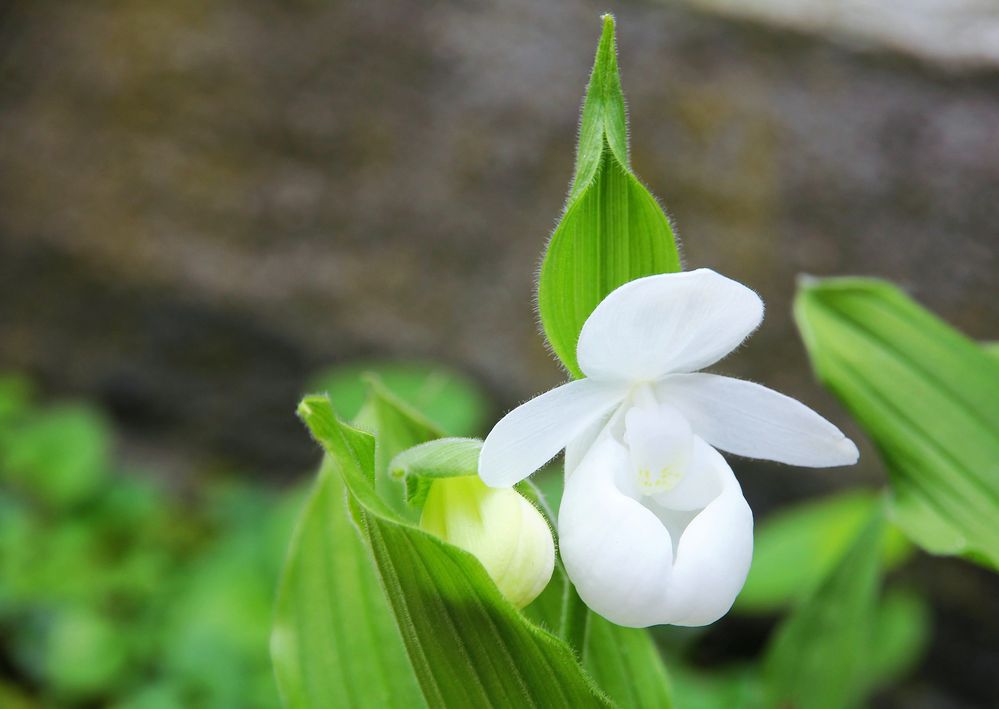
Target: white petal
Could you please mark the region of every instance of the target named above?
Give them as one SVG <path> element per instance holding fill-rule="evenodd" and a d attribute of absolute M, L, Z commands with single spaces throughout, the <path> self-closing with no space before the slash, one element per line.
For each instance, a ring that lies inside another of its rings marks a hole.
<path fill-rule="evenodd" d="M 611 418 L 615 415 L 613 411 L 599 418 L 589 425 L 578 435 L 572 439 L 566 447 L 564 459 L 564 472 L 567 477 L 577 468 L 596 441 L 598 437 L 610 423 Z"/>
<path fill-rule="evenodd" d="M 479 475 L 486 484 L 495 487 L 510 486 L 525 478 L 546 463 L 592 423 L 602 417 L 622 400 L 627 392 L 621 385 L 604 383 L 583 379 L 568 383 L 534 398 L 510 412 L 497 423 L 484 441 L 479 460 Z"/>
<path fill-rule="evenodd" d="M 752 513 L 731 470 L 720 454 L 698 439 L 697 446 L 702 447 L 698 459 L 707 461 L 722 486 L 722 492 L 688 523 L 680 537 L 663 615 L 658 622 L 687 626 L 709 625 L 727 613 L 744 584 L 751 564 L 753 544 L 753 520 Z"/>
<path fill-rule="evenodd" d="M 615 623 L 632 627 L 642 627 L 661 622 L 663 602 L 672 574 L 672 543 L 669 533 L 653 512 L 619 490 L 614 482 L 616 472 L 629 466 L 627 450 L 611 437 L 602 437 L 567 481 L 559 512 L 559 549 L 567 572 L 581 598 L 591 609 Z"/>
<path fill-rule="evenodd" d="M 695 432 L 713 446 L 738 455 L 812 467 L 823 467 L 854 464 L 859 456 L 856 446 L 838 428 L 798 401 L 758 384 L 716 375 L 698 373 L 670 376 L 660 382 L 656 389 L 657 396 L 679 409 L 689 420 Z"/>
<path fill-rule="evenodd" d="M 626 283 L 609 294 L 595 309 L 583 326 L 577 348 L 579 367 L 588 377 L 632 382 L 656 380 L 668 373 L 696 371 L 724 357 L 758 326 L 763 317 L 763 303 L 754 291 L 707 268 L 694 271 L 650 276 Z"/>

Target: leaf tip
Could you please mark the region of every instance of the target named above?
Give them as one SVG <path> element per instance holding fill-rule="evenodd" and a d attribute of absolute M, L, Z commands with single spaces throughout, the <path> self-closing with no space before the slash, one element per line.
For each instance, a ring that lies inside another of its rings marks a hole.
<path fill-rule="evenodd" d="M 606 42 L 613 44 L 615 37 L 615 16 L 610 12 L 606 12 L 600 16 L 602 23 L 602 29 L 601 46 Z"/>

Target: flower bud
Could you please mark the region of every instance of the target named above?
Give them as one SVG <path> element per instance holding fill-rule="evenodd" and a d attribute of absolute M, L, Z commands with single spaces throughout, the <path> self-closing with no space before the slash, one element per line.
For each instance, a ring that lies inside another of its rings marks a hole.
<path fill-rule="evenodd" d="M 482 564 L 503 595 L 517 607 L 524 607 L 540 594 L 550 580 L 554 567 L 554 545 L 551 530 L 540 512 L 513 488 L 489 488 L 476 475 L 434 479 L 427 496 L 420 521 L 421 528 L 474 555 Z"/>

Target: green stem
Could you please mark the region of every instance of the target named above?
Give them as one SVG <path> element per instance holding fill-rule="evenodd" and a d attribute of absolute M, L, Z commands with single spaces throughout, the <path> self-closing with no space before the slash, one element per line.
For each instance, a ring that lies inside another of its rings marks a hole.
<path fill-rule="evenodd" d="M 574 649 L 580 661 L 584 660 L 589 616 L 589 609 L 582 601 L 571 582 L 567 581 L 562 610 L 560 636 L 565 641 Z"/>

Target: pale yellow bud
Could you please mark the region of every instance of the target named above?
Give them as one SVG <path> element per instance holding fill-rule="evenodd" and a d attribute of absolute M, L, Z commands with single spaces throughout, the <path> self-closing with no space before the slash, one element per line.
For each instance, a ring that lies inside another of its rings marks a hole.
<path fill-rule="evenodd" d="M 476 556 L 504 596 L 517 607 L 525 606 L 538 596 L 550 580 L 554 567 L 554 545 L 551 531 L 541 513 L 526 499 L 512 488 L 489 488 L 476 475 L 435 479 L 426 499 L 420 522 L 421 528 Z"/>

